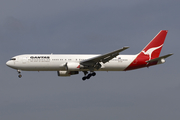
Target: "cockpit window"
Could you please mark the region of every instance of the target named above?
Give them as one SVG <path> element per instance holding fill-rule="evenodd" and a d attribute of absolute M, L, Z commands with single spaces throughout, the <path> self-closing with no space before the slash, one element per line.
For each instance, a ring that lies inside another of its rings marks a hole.
<path fill-rule="evenodd" d="M 16 60 L 16 58 L 12 58 L 9 60 Z"/>

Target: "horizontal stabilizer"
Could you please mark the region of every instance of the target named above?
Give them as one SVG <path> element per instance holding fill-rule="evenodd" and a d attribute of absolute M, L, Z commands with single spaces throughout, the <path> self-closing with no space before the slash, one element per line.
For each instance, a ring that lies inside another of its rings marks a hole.
<path fill-rule="evenodd" d="M 160 60 L 162 60 L 174 54 L 171 54 L 173 53 L 169 54 L 168 54 L 157 58 L 146 61 L 147 63 L 158 62 Z"/>

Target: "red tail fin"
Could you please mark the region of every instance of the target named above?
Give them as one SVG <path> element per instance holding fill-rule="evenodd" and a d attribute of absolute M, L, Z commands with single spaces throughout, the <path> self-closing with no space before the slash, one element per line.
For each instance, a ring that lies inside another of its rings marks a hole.
<path fill-rule="evenodd" d="M 163 46 L 164 41 L 168 31 L 166 30 L 161 30 L 150 42 L 137 56 L 132 62 L 126 69 L 126 70 L 130 70 L 140 68 L 145 67 L 147 66 L 147 62 L 146 61 L 157 58 L 158 57 L 159 57 L 161 50 Z M 156 63 L 152 64 L 150 65 L 155 65 Z M 149 64 L 148 66 L 150 66 Z"/>
<path fill-rule="evenodd" d="M 140 53 L 138 56 L 139 57 L 145 56 L 149 57 L 149 60 L 152 59 L 159 57 L 163 44 L 165 40 L 165 38 L 167 34 L 168 31 L 166 30 L 161 30 L 150 42 Z"/>

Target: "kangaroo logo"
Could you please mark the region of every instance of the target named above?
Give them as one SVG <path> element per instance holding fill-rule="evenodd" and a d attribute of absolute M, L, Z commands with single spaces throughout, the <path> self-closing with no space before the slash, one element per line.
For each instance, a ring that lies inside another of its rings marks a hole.
<path fill-rule="evenodd" d="M 153 52 L 157 49 L 158 49 L 163 46 L 163 44 L 157 47 L 155 47 L 148 49 L 145 53 L 144 49 L 142 52 L 146 55 L 149 55 L 149 60 L 151 60 L 151 56 Z"/>

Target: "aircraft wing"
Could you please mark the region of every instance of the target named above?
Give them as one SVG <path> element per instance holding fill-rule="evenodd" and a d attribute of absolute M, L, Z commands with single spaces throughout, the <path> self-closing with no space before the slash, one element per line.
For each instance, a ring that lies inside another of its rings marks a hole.
<path fill-rule="evenodd" d="M 118 55 L 119 55 L 119 53 L 129 48 L 130 47 L 123 47 L 123 48 L 116 50 L 112 52 L 97 56 L 86 60 L 81 61 L 80 64 L 86 66 L 93 66 L 98 63 L 101 62 L 105 63 L 109 61 Z"/>
<path fill-rule="evenodd" d="M 173 53 L 169 54 L 168 54 L 157 58 L 146 61 L 148 63 L 158 62 L 159 60 L 164 59 L 174 54 L 171 54 Z"/>

